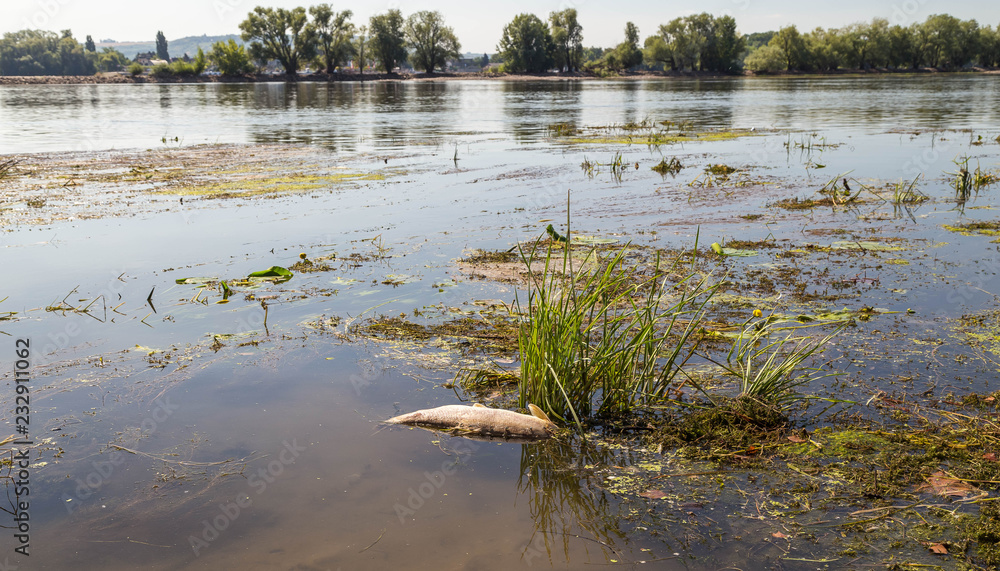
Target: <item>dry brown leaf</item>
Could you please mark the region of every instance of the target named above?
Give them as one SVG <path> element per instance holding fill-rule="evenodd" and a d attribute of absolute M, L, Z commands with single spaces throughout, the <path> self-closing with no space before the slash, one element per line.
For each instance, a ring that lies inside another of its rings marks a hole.
<path fill-rule="evenodd" d="M 772 537 L 780 539 L 788 539 L 788 536 L 780 532 L 774 532 L 773 534 L 772 532 Z"/>
<path fill-rule="evenodd" d="M 980 491 L 970 484 L 961 480 L 948 476 L 944 471 L 938 471 L 926 478 L 926 482 L 918 487 L 916 491 L 928 491 L 941 496 L 947 497 L 966 498 Z"/>
<path fill-rule="evenodd" d="M 655 489 L 651 489 L 646 491 L 639 494 L 642 497 L 653 499 L 659 499 L 663 498 L 668 495 L 661 490 Z"/>
<path fill-rule="evenodd" d="M 790 441 L 794 443 L 803 443 L 807 441 L 807 439 L 805 439 L 796 435 L 790 435 L 786 437 Z"/>
<path fill-rule="evenodd" d="M 947 548 L 944 544 L 940 543 L 930 542 L 921 542 L 921 544 L 927 547 L 932 553 L 945 555 L 949 553 Z"/>

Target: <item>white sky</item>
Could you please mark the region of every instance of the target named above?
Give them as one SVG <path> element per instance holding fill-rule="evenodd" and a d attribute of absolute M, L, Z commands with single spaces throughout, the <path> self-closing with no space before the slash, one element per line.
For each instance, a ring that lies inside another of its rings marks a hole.
<path fill-rule="evenodd" d="M 505 25 L 518 13 L 529 12 L 546 21 L 549 12 L 571 7 L 576 8 L 583 28 L 584 46 L 611 47 L 622 40 L 625 23 L 630 20 L 637 24 L 643 38 L 654 33 L 659 25 L 679 16 L 702 12 L 734 15 L 741 32 L 748 33 L 774 29 L 793 23 L 803 32 L 819 26 L 830 28 L 883 16 L 893 23 L 908 24 L 935 13 L 947 13 L 962 19 L 975 18 L 982 25 L 1000 26 L 1000 1 L 992 0 L 653 0 L 614 1 L 594 0 L 383 0 L 376 2 L 333 3 L 336 10 L 352 9 L 354 24 L 367 23 L 369 17 L 393 7 L 400 9 L 405 16 L 420 10 L 438 10 L 455 30 L 464 51 L 493 52 Z M 89 34 L 97 41 L 108 38 L 118 41 L 153 41 L 157 30 L 162 30 L 168 40 L 193 35 L 238 33 L 238 24 L 255 5 L 291 8 L 306 4 L 301 1 L 277 0 L 175 0 L 168 2 L 151 2 L 131 0 L 0 0 L 0 34 L 27 28 L 57 31 L 70 27 L 79 41 Z"/>

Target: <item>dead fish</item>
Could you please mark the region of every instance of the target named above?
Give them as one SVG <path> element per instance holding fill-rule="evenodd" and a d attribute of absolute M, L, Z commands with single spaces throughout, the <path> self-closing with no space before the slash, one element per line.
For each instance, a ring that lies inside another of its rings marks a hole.
<path fill-rule="evenodd" d="M 557 427 L 541 409 L 532 404 L 527 405 L 532 415 L 523 414 L 508 410 L 489 408 L 477 403 L 472 406 L 448 405 L 413 412 L 391 418 L 385 423 L 413 425 L 453 431 L 456 435 L 511 439 L 542 439 L 551 437 Z"/>

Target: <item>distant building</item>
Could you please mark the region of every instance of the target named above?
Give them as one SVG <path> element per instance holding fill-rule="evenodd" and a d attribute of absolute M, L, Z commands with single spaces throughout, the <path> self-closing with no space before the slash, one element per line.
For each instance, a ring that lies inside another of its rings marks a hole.
<path fill-rule="evenodd" d="M 479 58 L 469 58 L 463 57 L 456 60 L 447 61 L 447 69 L 459 72 L 477 72 L 481 70 L 480 62 Z"/>
<path fill-rule="evenodd" d="M 157 55 L 155 51 L 145 52 L 137 53 L 134 59 L 134 61 L 142 65 L 152 65 L 152 60 L 157 59 Z"/>

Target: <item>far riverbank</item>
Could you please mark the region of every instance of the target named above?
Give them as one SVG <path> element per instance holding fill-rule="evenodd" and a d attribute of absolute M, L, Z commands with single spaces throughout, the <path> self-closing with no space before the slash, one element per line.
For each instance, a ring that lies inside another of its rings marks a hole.
<path fill-rule="evenodd" d="M 976 68 L 957 71 L 945 71 L 934 68 L 925 68 L 901 70 L 878 69 L 864 70 L 840 70 L 833 72 L 783 72 L 764 74 L 745 72 L 741 74 L 722 74 L 710 72 L 686 71 L 672 71 L 664 72 L 652 71 L 632 72 L 604 77 L 585 72 L 530 74 L 496 74 L 477 72 L 445 73 L 391 73 L 337 73 L 333 74 L 317 73 L 293 76 L 266 74 L 249 74 L 241 76 L 171 76 L 131 75 L 113 72 L 84 76 L 0 76 L 0 85 L 69 84 L 226 83 L 283 82 L 399 81 L 456 80 L 502 80 L 509 81 L 630 79 L 691 78 L 712 78 L 742 76 L 752 77 L 817 76 L 917 75 L 960 74 L 976 73 L 989 74 L 1000 74 L 1000 68 Z"/>

